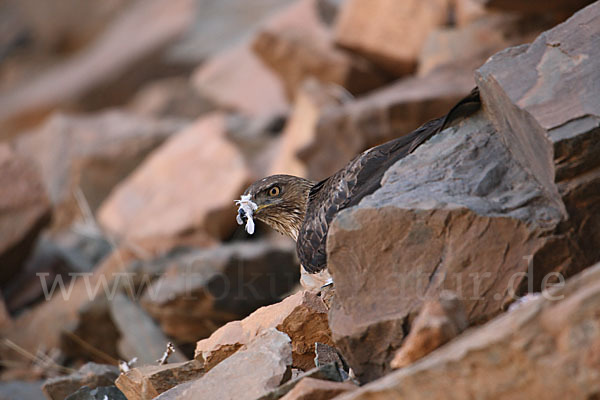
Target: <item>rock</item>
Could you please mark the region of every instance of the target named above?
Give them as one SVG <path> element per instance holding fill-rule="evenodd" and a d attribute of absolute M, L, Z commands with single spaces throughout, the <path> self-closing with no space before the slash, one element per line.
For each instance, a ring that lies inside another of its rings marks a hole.
<path fill-rule="evenodd" d="M 447 130 L 431 139 L 412 154 L 390 168 L 384 177 L 382 187 L 356 207 L 340 212 L 330 227 L 328 238 L 328 266 L 336 286 L 336 296 L 330 312 L 330 325 L 337 347 L 362 381 L 371 380 L 386 372 L 393 350 L 398 348 L 403 337 L 408 316 L 419 309 L 424 299 L 435 297 L 443 289 L 454 291 L 464 303 L 470 321 L 475 322 L 492 318 L 510 300 L 528 271 L 527 255 L 539 256 L 550 243 L 546 235 L 549 229 L 557 227 L 563 214 L 553 199 L 540 192 L 537 180 L 520 166 L 503 146 L 491 124 L 479 113 L 457 129 Z M 565 266 L 557 259 L 544 265 L 547 271 L 566 272 Z"/>
<path fill-rule="evenodd" d="M 264 331 L 271 329 L 276 329 L 286 334 L 291 340 L 293 359 L 292 367 L 308 370 L 314 368 L 314 346 L 316 342 L 332 344 L 328 324 L 326 307 L 317 295 L 307 291 L 303 291 L 288 297 L 281 302 L 273 305 L 261 308 L 242 320 L 230 322 L 213 333 L 210 338 L 202 340 L 197 343 L 195 354 L 196 360 L 200 357 L 205 360 L 207 370 L 211 369 L 240 349 L 245 347 Z"/>
<path fill-rule="evenodd" d="M 335 348 L 326 344 L 317 342 L 315 345 L 315 364 L 317 367 L 333 363 L 336 363 L 341 369 L 345 364 Z"/>
<path fill-rule="evenodd" d="M 516 0 L 476 0 L 481 4 L 490 9 L 498 11 L 538 14 L 544 14 L 557 13 L 560 15 L 567 17 L 576 11 L 584 7 L 593 2 L 593 0 L 582 0 L 568 1 L 554 0 L 546 2 L 535 1 L 523 2 Z"/>
<path fill-rule="evenodd" d="M 455 294 L 450 292 L 442 292 L 438 299 L 427 301 L 423 306 L 418 316 L 412 325 L 409 333 L 404 343 L 391 362 L 391 367 L 395 369 L 402 368 L 413 363 L 454 338 L 468 327 L 468 321 L 463 308 L 461 302 Z"/>
<path fill-rule="evenodd" d="M 58 63 L 6 93 L 0 99 L 0 125 L 2 132 L 2 138 L 13 136 L 25 127 L 31 126 L 57 107 L 70 105 L 80 109 L 97 109 L 111 105 L 124 103 L 143 83 L 150 79 L 182 72 L 182 68 L 168 63 L 162 57 L 162 51 L 180 35 L 188 29 L 195 11 L 195 2 L 191 0 L 177 0 L 166 4 L 160 0 L 135 2 L 110 23 L 102 33 L 82 51 L 63 61 Z"/>
<path fill-rule="evenodd" d="M 413 0 L 400 2 L 393 0 L 374 0 L 367 2 L 359 0 L 349 0 L 344 3 L 336 23 L 335 34 L 336 43 L 343 47 L 359 53 L 397 76 L 405 75 L 414 71 L 418 55 L 431 30 L 437 27 L 445 25 L 448 20 L 449 12 L 449 0 L 429 0 L 425 2 Z"/>
<path fill-rule="evenodd" d="M 277 388 L 262 396 L 257 400 L 277 400 L 283 397 L 295 388 L 301 382 L 306 379 L 327 381 L 330 382 L 342 382 L 343 378 L 340 374 L 338 365 L 334 363 L 323 365 L 300 374 L 297 376 L 292 376 L 292 378 Z"/>
<path fill-rule="evenodd" d="M 294 0 L 256 0 L 249 2 L 234 0 L 203 0 L 198 3 L 198 11 L 193 15 L 194 19 L 190 28 L 181 38 L 169 48 L 168 55 L 170 59 L 182 64 L 192 64 L 197 65 L 218 54 L 225 49 L 238 45 L 250 36 L 273 14 L 293 3 Z"/>
<path fill-rule="evenodd" d="M 339 104 L 339 100 L 333 92 L 315 80 L 307 80 L 302 86 L 297 95 L 291 117 L 286 125 L 278 150 L 272 162 L 269 175 L 274 174 L 288 174 L 303 177 L 307 175 L 307 167 L 298 157 L 299 153 L 318 140 L 315 136 L 317 124 L 325 109 Z"/>
<path fill-rule="evenodd" d="M 230 114 L 228 117 L 228 129 L 227 136 L 240 150 L 244 155 L 248 166 L 252 172 L 252 175 L 258 179 L 269 174 L 272 161 L 279 151 L 282 132 L 287 120 L 287 116 L 283 115 L 276 115 L 256 118 L 252 118 L 239 114 Z"/>
<path fill-rule="evenodd" d="M 419 60 L 418 74 L 424 76 L 437 68 L 451 66 L 456 69 L 471 72 L 480 66 L 493 54 L 507 47 L 530 42 L 544 30 L 556 24 L 555 20 L 546 16 L 523 16 L 496 13 L 482 16 L 468 24 L 454 28 L 448 27 L 438 28 L 432 31 L 425 42 L 420 53 Z"/>
<path fill-rule="evenodd" d="M 32 40 L 32 28 L 19 8 L 18 1 L 3 1 L 0 7 L 0 12 L 3 17 L 0 23 L 0 29 L 3 33 L 0 39 L 0 52 L 2 52 L 2 62 L 0 65 L 0 90 L 7 90 L 23 81 L 24 77 L 29 77 L 41 70 L 54 58 L 55 54 L 48 54 L 48 49 L 36 47 Z"/>
<path fill-rule="evenodd" d="M 160 394 L 182 383 L 200 378 L 204 372 L 203 363 L 196 360 L 181 363 L 161 365 L 151 365 L 135 368 L 119 376 L 115 383 L 118 388 L 124 393 L 128 400 L 148 400 L 153 399 Z"/>
<path fill-rule="evenodd" d="M 278 79 L 251 50 L 251 43 L 245 42 L 232 48 L 224 50 L 197 68 L 192 77 L 192 83 L 201 96 L 222 108 L 235 111 L 251 117 L 261 117 L 284 113 L 287 111 L 288 105 L 282 84 Z"/>
<path fill-rule="evenodd" d="M 151 82 L 142 87 L 130 102 L 128 108 L 135 113 L 149 116 L 160 117 L 177 117 L 194 119 L 214 109 L 214 106 L 206 99 L 202 98 L 192 86 L 187 77 L 173 77 L 154 81 Z"/>
<path fill-rule="evenodd" d="M 137 357 L 137 361 L 140 365 L 149 364 L 156 364 L 165 351 L 167 344 L 169 340 L 156 325 L 150 316 L 147 315 L 141 308 L 122 293 L 118 293 L 111 299 L 109 299 L 111 315 L 115 323 L 121 334 L 121 339 L 119 345 L 119 353 L 127 360 Z M 169 357 L 169 362 L 183 362 L 187 360 L 180 350 L 176 349 L 174 353 Z"/>
<path fill-rule="evenodd" d="M 108 399 L 113 400 L 127 400 L 123 393 L 114 386 L 108 386 L 91 389 L 85 386 L 65 399 L 66 400 L 104 400 Z"/>
<path fill-rule="evenodd" d="M 47 398 L 53 400 L 63 400 L 83 386 L 93 389 L 100 386 L 111 386 L 119 375 L 119 371 L 117 367 L 109 365 L 103 365 L 92 363 L 87 363 L 77 371 L 69 375 L 47 379 L 42 386 L 42 389 Z"/>
<path fill-rule="evenodd" d="M 292 362 L 292 346 L 290 338 L 286 334 L 274 329 L 267 329 L 253 339 L 245 349 L 240 350 L 208 371 L 204 376 L 189 386 L 178 399 L 182 400 L 202 398 L 207 400 L 212 399 L 224 400 L 229 399 L 237 399 L 241 396 L 254 399 L 260 397 L 289 379 Z"/>
<path fill-rule="evenodd" d="M 100 224 L 110 232 L 144 248 L 166 251 L 178 244 L 193 244 L 203 246 L 211 243 L 209 237 L 224 238 L 231 234 L 235 226 L 235 209 L 231 200 L 237 198 L 250 181 L 250 177 L 241 154 L 225 137 L 226 119 L 223 114 L 215 113 L 202 118 L 174 136 L 152 154 L 125 180 L 119 184 L 102 205 L 98 213 Z"/>
<path fill-rule="evenodd" d="M 112 250 L 111 244 L 99 231 L 93 220 L 86 221 L 76 222 L 67 230 L 51 233 L 47 231 L 40 235 L 33 249 L 19 274 L 12 279 L 5 287 L 7 304 L 12 313 L 18 313 L 28 306 L 35 304 L 45 298 L 44 290 L 40 283 L 40 276 L 45 276 L 46 280 L 53 281 L 59 274 L 66 278 L 74 274 L 90 273 Z M 68 279 L 64 280 L 68 283 Z"/>
<path fill-rule="evenodd" d="M 187 389 L 193 385 L 194 381 L 192 380 L 180 384 L 162 393 L 158 396 L 153 399 L 155 400 L 176 400 L 180 398 Z"/>
<path fill-rule="evenodd" d="M 321 20 L 329 26 L 333 24 L 338 14 L 341 7 L 346 0 L 317 0 L 317 7 Z"/>
<path fill-rule="evenodd" d="M 454 5 L 455 21 L 457 26 L 460 27 L 467 25 L 479 19 L 491 14 L 491 12 L 485 9 L 479 0 L 454 0 Z"/>
<path fill-rule="evenodd" d="M 466 332 L 455 340 L 411 366 L 400 370 L 340 398 L 345 400 L 398 398 L 405 400 L 423 398 L 424 391 L 432 398 L 520 398 L 585 399 L 592 398 L 600 391 L 600 386 L 596 378 L 600 320 L 597 312 L 600 292 L 600 265 L 596 265 L 568 281 L 566 285 L 546 292 L 539 299 L 528 302 L 517 309 L 499 317 L 483 326 Z"/>
<path fill-rule="evenodd" d="M 114 17 L 133 1 L 127 0 L 118 0 L 104 3 L 88 4 L 82 3 L 76 0 L 72 1 L 53 0 L 42 2 L 34 0 L 10 0 L 7 2 L 14 7 L 27 26 L 30 38 L 36 45 L 49 51 L 64 52 L 71 52 L 81 48 L 91 40 L 109 24 Z M 81 19 L 81 15 L 85 15 L 90 18 Z"/>
<path fill-rule="evenodd" d="M 334 46 L 331 33 L 321 20 L 318 14 L 318 0 L 300 0 L 272 18 L 259 32 L 253 42 L 253 49 L 269 67 L 273 69 L 281 78 L 285 86 L 288 98 L 293 100 L 304 79 L 313 77 L 324 83 L 332 83 L 343 87 L 354 94 L 359 94 L 383 85 L 385 81 L 384 74 L 364 59 L 355 56 Z"/>
<path fill-rule="evenodd" d="M 127 265 L 135 256 L 131 251 L 123 249 L 117 249 L 98 266 L 93 273 L 83 273 L 75 276 L 65 284 L 67 278 L 58 275 L 55 280 L 50 280 L 43 276 L 39 277 L 44 293 L 45 301 L 19 315 L 14 321 L 13 326 L 0 332 L 0 336 L 8 339 L 29 352 L 35 354 L 38 350 L 45 352 L 59 347 L 63 330 L 75 323 L 78 317 L 78 309 L 84 304 L 96 298 L 105 297 L 119 286 L 113 284 L 113 280 L 121 279 Z M 2 360 L 22 360 L 22 356 L 12 351 L 7 350 L 2 352 L 1 356 Z"/>
<path fill-rule="evenodd" d="M 354 390 L 357 386 L 349 382 L 332 382 L 311 378 L 304 378 L 288 393 L 280 399 L 285 400 L 329 400 L 343 393 Z"/>
<path fill-rule="evenodd" d="M 295 256 L 295 248 L 288 245 L 278 245 L 264 241 L 229 243 L 212 249 L 182 251 L 173 256 L 157 261 L 165 266 L 161 270 L 165 272 L 145 290 L 141 303 L 143 307 L 160 325 L 164 333 L 180 342 L 193 343 L 200 339 L 207 338 L 219 327 L 230 321 L 243 318 L 260 307 L 277 302 L 282 296 L 290 291 L 298 281 L 298 266 Z"/>
<path fill-rule="evenodd" d="M 413 77 L 404 79 L 356 100 L 339 106 L 321 110 L 321 115 L 315 131 L 312 135 L 313 139 L 298 152 L 298 157 L 307 167 L 306 175 L 311 179 L 320 180 L 334 173 L 359 153 L 373 146 L 400 136 L 412 131 L 426 121 L 444 115 L 458 100 L 466 95 L 473 87 L 473 81 L 468 73 L 443 68 L 423 77 Z"/>
<path fill-rule="evenodd" d="M 600 104 L 598 92 L 585 81 L 600 79 L 600 66 L 596 55 L 600 40 L 600 3 L 596 2 L 577 13 L 566 22 L 542 34 L 531 45 L 512 48 L 498 54 L 478 70 L 476 78 L 484 100 L 489 106 L 489 114 L 502 140 L 516 160 L 536 175 L 543 189 L 565 210 L 568 217 L 566 224 L 557 233 L 566 235 L 581 248 L 581 252 L 574 252 L 565 261 L 571 274 L 600 260 L 600 248 L 596 245 L 600 240 L 600 172 L 598 168 L 600 157 L 600 145 L 598 131 L 600 124 Z M 534 258 L 534 267 L 547 262 L 543 257 L 554 259 L 565 247 L 557 245 Z"/>
<path fill-rule="evenodd" d="M 61 333 L 60 347 L 64 354 L 69 357 L 94 360 L 96 362 L 102 362 L 117 363 L 120 357 L 119 352 L 119 341 L 121 334 L 112 317 L 110 309 L 110 301 L 105 297 L 98 297 L 82 305 L 78 310 L 78 314 L 76 320 L 64 327 Z"/>
<path fill-rule="evenodd" d="M 4 285 L 12 277 L 20 271 L 26 258 L 29 254 L 41 229 L 47 225 L 50 219 L 50 204 L 41 180 L 30 161 L 14 153 L 8 145 L 0 144 L 0 183 L 7 189 L 0 201 L 0 266 L 0 285 Z"/>
<path fill-rule="evenodd" d="M 54 228 L 68 228 L 75 219 L 87 216 L 82 208 L 87 206 L 94 213 L 115 185 L 126 177 L 150 152 L 183 126 L 183 120 L 163 119 L 136 116 L 130 113 L 114 110 L 90 115 L 70 115 L 58 113 L 49 118 L 40 128 L 20 138 L 17 143 L 17 152 L 33 159 L 41 172 L 44 183 L 55 209 L 53 224 Z"/>
<path fill-rule="evenodd" d="M 543 34 L 530 46 L 520 46 L 493 56 L 476 74 L 484 102 L 483 110 L 456 127 L 439 134 L 388 170 L 382 181 L 382 187 L 355 207 L 341 212 L 330 226 L 328 238 L 328 266 L 336 285 L 336 297 L 328 318 L 335 344 L 361 381 L 369 381 L 386 373 L 392 350 L 400 345 L 408 315 L 415 313 L 425 299 L 435 297 L 443 289 L 454 291 L 463 302 L 470 323 L 480 323 L 493 317 L 510 304 L 516 295 L 540 290 L 559 274 L 568 277 L 600 259 L 597 243 L 598 221 L 598 153 L 597 138 L 598 125 L 597 94 L 582 83 L 581 75 L 592 79 L 600 69 L 591 55 L 596 47 L 587 35 L 599 27 L 600 4 L 594 4 L 557 27 Z M 559 69 L 554 67 L 559 60 L 565 64 Z M 576 64 L 563 51 L 579 60 Z"/>
<path fill-rule="evenodd" d="M 12 400 L 16 399 L 39 400 L 44 400 L 46 399 L 40 387 L 42 382 L 10 381 L 8 382 L 0 382 L 0 400 Z"/>

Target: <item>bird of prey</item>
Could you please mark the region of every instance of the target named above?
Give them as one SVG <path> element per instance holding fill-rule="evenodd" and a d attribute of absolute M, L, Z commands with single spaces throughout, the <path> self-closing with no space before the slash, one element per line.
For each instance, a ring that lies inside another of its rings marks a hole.
<path fill-rule="evenodd" d="M 475 88 L 470 94 L 459 102 L 444 116 L 430 121 L 408 134 L 367 150 L 352 160 L 344 167 L 331 176 L 318 182 L 290 175 L 273 175 L 256 181 L 246 189 L 241 199 L 236 201 L 239 206 L 237 220 L 239 224 L 246 223 L 246 230 L 253 234 L 254 226 L 252 217 L 262 221 L 280 233 L 288 236 L 295 240 L 297 253 L 303 269 L 303 284 L 313 286 L 305 273 L 311 274 L 326 273 L 327 260 L 326 243 L 329 226 L 339 211 L 356 205 L 366 196 L 371 194 L 380 187 L 383 175 L 389 167 L 412 152 L 420 145 L 434 135 L 449 126 L 455 121 L 476 111 L 480 106 L 479 89 Z M 323 279 L 317 281 L 325 284 Z"/>

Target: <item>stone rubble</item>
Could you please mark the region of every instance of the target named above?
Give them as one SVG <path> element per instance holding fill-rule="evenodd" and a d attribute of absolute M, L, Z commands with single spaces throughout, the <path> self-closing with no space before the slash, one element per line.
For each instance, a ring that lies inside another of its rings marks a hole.
<path fill-rule="evenodd" d="M 4 184 L 0 204 L 0 400 L 11 399 L 254 399 L 566 399 L 598 398 L 600 265 L 600 51 L 600 1 L 418 0 L 113 0 L 95 3 L 70 0 L 6 0 L 0 6 L 0 182 Z M 250 183 L 269 174 L 290 173 L 318 181 L 334 173 L 362 151 L 408 133 L 447 111 L 477 85 L 483 107 L 437 134 L 387 170 L 378 190 L 337 215 L 330 225 L 327 241 L 328 270 L 335 284 L 312 291 L 300 289 L 300 269 L 294 244 L 255 219 L 253 236 L 236 224 L 236 200 Z"/>

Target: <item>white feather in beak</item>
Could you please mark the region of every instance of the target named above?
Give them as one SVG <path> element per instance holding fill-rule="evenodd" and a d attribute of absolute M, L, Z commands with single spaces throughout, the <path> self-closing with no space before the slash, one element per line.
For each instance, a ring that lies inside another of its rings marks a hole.
<path fill-rule="evenodd" d="M 238 214 L 236 218 L 237 224 L 241 225 L 244 223 L 239 213 L 240 210 L 243 210 L 247 218 L 245 229 L 249 235 L 254 233 L 255 225 L 253 219 L 253 212 L 258 208 L 257 204 L 251 201 L 251 195 L 242 195 L 240 200 L 235 200 L 235 203 L 238 207 Z"/>

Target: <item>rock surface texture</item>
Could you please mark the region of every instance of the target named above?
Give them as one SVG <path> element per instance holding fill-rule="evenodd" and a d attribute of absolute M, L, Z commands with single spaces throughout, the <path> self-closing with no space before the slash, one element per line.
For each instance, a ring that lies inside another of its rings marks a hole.
<path fill-rule="evenodd" d="M 246 398 L 255 399 L 289 379 L 292 362 L 292 345 L 289 336 L 275 329 L 267 329 L 251 341 L 246 348 L 238 352 L 220 363 L 209 371 L 200 379 L 191 384 L 178 398 L 182 400 L 202 398 L 207 399 L 237 399 L 242 395 Z"/>
<path fill-rule="evenodd" d="M 115 382 L 116 386 L 124 393 L 128 400 L 149 400 L 153 399 L 160 394 L 167 391 L 175 386 L 201 377 L 204 373 L 204 367 L 202 362 L 195 360 L 186 362 L 162 365 L 148 365 L 133 369 L 125 373 L 121 374 Z"/>
<path fill-rule="evenodd" d="M 428 397 L 451 399 L 478 398 L 500 398 L 513 399 L 550 398 L 591 399 L 600 392 L 600 385 L 597 379 L 600 336 L 600 319 L 597 312 L 600 296 L 600 264 L 571 279 L 563 288 L 553 290 L 480 328 L 469 330 L 458 339 L 411 366 L 397 371 L 346 396 L 342 396 L 338 400 L 421 399 L 425 389 Z"/>
<path fill-rule="evenodd" d="M 243 320 L 231 322 L 219 329 L 209 338 L 198 342 L 196 348 L 196 358 L 205 360 L 207 370 L 213 368 L 216 364 L 250 343 L 263 332 L 269 329 L 275 329 L 286 334 L 291 340 L 294 367 L 305 370 L 311 369 L 314 365 L 315 350 L 314 343 L 319 342 L 328 344 L 332 343 L 327 322 L 327 309 L 321 299 L 313 293 L 306 291 L 302 291 L 288 297 L 280 303 L 261 308 Z"/>
<path fill-rule="evenodd" d="M 468 322 L 461 302 L 455 294 L 450 292 L 442 292 L 438 299 L 427 301 L 423 306 L 419 314 L 412 325 L 410 332 L 402 346 L 395 356 L 391 363 L 391 367 L 395 369 L 401 368 L 411 364 L 456 337 L 468 327 Z"/>
<path fill-rule="evenodd" d="M 329 268 L 336 285 L 336 302 L 330 313 L 330 324 L 335 342 L 361 380 L 371 380 L 386 372 L 392 349 L 397 348 L 405 334 L 409 316 L 420 308 L 424 300 L 446 289 L 454 291 L 463 302 L 470 323 L 480 323 L 496 315 L 519 294 L 540 289 L 555 278 L 548 274 L 559 273 L 567 277 L 600 259 L 598 244 L 598 190 L 600 186 L 598 134 L 600 113 L 597 90 L 588 84 L 600 79 L 598 64 L 591 52 L 600 37 L 600 3 L 595 3 L 555 28 L 543 34 L 532 44 L 509 49 L 494 56 L 476 73 L 484 105 L 483 110 L 463 123 L 438 135 L 387 171 L 381 188 L 354 208 L 341 212 L 332 224 L 328 239 Z"/>

